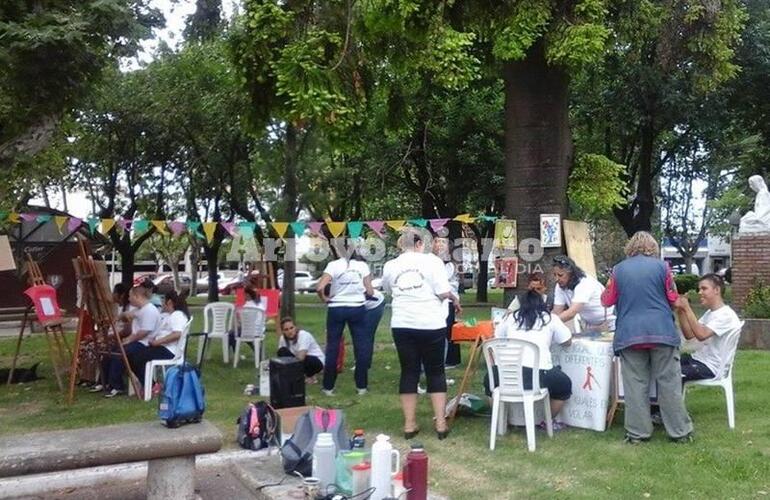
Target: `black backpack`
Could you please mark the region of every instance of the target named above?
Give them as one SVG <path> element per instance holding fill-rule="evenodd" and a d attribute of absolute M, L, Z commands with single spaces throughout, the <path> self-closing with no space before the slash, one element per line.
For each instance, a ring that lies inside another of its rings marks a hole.
<path fill-rule="evenodd" d="M 278 435 L 280 427 L 279 422 L 279 417 L 273 408 L 267 403 L 263 401 L 257 401 L 259 402 L 249 403 L 237 420 L 237 440 L 239 445 L 243 448 L 253 450 L 257 450 L 265 448 L 272 445 L 279 446 L 280 442 Z"/>

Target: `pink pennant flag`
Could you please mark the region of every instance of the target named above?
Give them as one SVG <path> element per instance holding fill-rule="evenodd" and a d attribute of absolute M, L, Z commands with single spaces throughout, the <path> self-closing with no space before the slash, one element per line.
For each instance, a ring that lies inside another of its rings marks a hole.
<path fill-rule="evenodd" d="M 82 222 L 83 221 L 79 218 L 75 217 L 71 217 L 68 222 L 67 225 L 69 231 L 71 232 L 76 230 L 81 226 Z"/>
<path fill-rule="evenodd" d="M 231 237 L 235 237 L 236 236 L 235 223 L 233 222 L 220 222 L 221 226 L 229 233 Z"/>
<path fill-rule="evenodd" d="M 448 218 L 444 218 L 440 219 L 430 219 L 429 222 L 432 230 L 435 232 L 439 231 L 439 229 L 443 228 L 449 220 Z"/>
<path fill-rule="evenodd" d="M 322 236 L 321 229 L 324 223 L 322 222 L 308 222 L 308 227 L 312 233 L 317 235 Z"/>
<path fill-rule="evenodd" d="M 26 222 L 31 222 L 36 220 L 37 216 L 37 214 L 33 213 L 22 213 L 18 214 L 22 217 L 20 218 Z"/>
<path fill-rule="evenodd" d="M 132 222 L 132 220 L 128 219 L 122 219 L 118 221 L 118 225 L 125 231 L 127 231 Z"/>
<path fill-rule="evenodd" d="M 367 221 L 366 224 L 380 237 L 382 237 L 382 231 L 385 225 L 385 221 Z"/>
<path fill-rule="evenodd" d="M 168 226 L 175 237 L 176 237 L 180 236 L 183 231 L 184 231 L 186 227 L 184 223 L 183 222 L 175 221 L 170 221 L 169 223 L 168 221 Z"/>

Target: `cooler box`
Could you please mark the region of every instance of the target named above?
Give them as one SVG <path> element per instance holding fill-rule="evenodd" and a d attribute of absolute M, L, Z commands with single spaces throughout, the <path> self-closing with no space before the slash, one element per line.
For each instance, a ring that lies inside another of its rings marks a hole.
<path fill-rule="evenodd" d="M 305 378 L 304 374 L 303 363 L 294 357 L 279 357 L 270 359 L 269 368 L 270 392 L 270 400 L 271 406 L 276 409 L 303 406 L 305 405 Z"/>

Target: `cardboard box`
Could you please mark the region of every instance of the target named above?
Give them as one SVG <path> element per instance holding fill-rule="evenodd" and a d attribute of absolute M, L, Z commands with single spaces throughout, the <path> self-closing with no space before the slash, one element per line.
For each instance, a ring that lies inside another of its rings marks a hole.
<path fill-rule="evenodd" d="M 281 441 L 282 443 L 293 434 L 296 422 L 299 417 L 315 407 L 312 406 L 301 406 L 297 407 L 285 408 L 275 410 L 280 417 L 281 433 Z"/>

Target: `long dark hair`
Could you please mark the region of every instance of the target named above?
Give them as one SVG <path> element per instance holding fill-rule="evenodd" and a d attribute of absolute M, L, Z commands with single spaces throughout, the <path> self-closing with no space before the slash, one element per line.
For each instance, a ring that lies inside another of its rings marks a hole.
<path fill-rule="evenodd" d="M 520 307 L 514 314 L 514 318 L 519 328 L 527 331 L 533 329 L 538 320 L 541 320 L 543 325 L 547 324 L 550 320 L 550 313 L 548 312 L 546 304 L 541 295 L 535 291 L 530 290 L 522 294 L 518 297 Z"/>
<path fill-rule="evenodd" d="M 171 290 L 165 294 L 164 298 L 165 302 L 171 301 L 173 305 L 174 311 L 182 311 L 189 319 L 189 312 L 185 297 L 185 295 L 179 295 L 175 290 Z"/>
<path fill-rule="evenodd" d="M 585 272 L 571 259 L 566 256 L 558 256 L 553 258 L 553 266 L 564 270 L 570 273 L 570 278 L 567 284 L 567 289 L 574 290 L 580 280 L 586 276 Z"/>
<path fill-rule="evenodd" d="M 245 294 L 248 295 L 249 299 L 253 301 L 258 304 L 260 300 L 261 297 L 259 293 L 254 287 L 250 286 L 246 286 L 244 289 Z"/>

